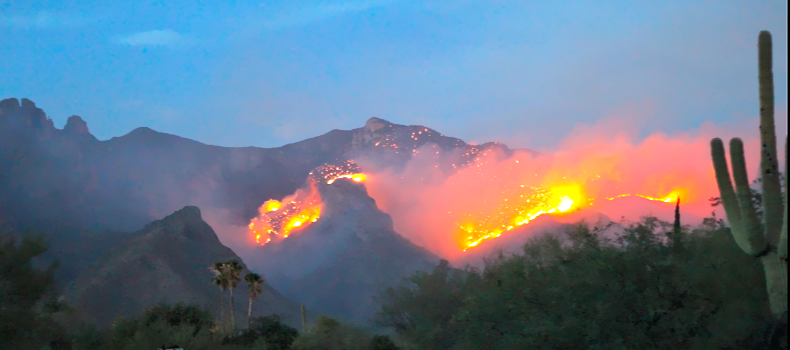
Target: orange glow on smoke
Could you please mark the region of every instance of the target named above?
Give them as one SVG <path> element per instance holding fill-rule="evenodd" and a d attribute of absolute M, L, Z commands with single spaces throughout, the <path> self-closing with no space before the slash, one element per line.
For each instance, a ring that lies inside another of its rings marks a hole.
<path fill-rule="evenodd" d="M 263 203 L 259 209 L 259 215 L 251 220 L 248 226 L 249 235 L 254 238 L 257 244 L 265 245 L 273 240 L 287 238 L 294 230 L 304 228 L 317 221 L 320 217 L 323 204 L 318 189 L 319 182 L 322 181 L 331 184 L 339 178 L 347 178 L 357 182 L 365 181 L 366 175 L 360 173 L 361 169 L 352 160 L 340 165 L 327 165 L 314 169 L 309 175 L 307 188 L 298 189 L 294 194 L 286 197 L 281 201 L 271 199 Z"/>
<path fill-rule="evenodd" d="M 701 129 L 672 136 L 657 133 L 637 141 L 624 131 L 620 120 L 610 120 L 607 125 L 577 127 L 556 149 L 539 153 L 515 149 L 510 155 L 496 149 L 463 148 L 454 154 L 446 153 L 437 159 L 434 146 L 429 144 L 409 152 L 412 158 L 403 170 L 377 170 L 368 168 L 367 189 L 381 210 L 392 216 L 396 233 L 448 260 L 463 259 L 464 251 L 483 245 L 484 240 L 503 239 L 510 232 L 533 222 L 541 216 L 552 216 L 558 222 L 577 221 L 586 215 L 603 214 L 614 220 L 625 216 L 632 221 L 643 215 L 655 215 L 664 220 L 672 220 L 672 206 L 678 198 L 682 198 L 683 224 L 696 225 L 713 210 L 708 199 L 718 195 L 710 153 L 710 140 L 714 137 L 728 138 L 740 134 L 744 127 L 720 128 L 705 124 Z M 744 138 L 747 157 L 759 155 L 759 144 L 756 138 Z M 760 163 L 753 158 L 747 158 L 747 164 L 752 180 Z M 470 158 L 474 159 L 463 166 L 455 166 Z M 533 231 L 518 231 L 522 235 Z"/>
<path fill-rule="evenodd" d="M 499 237 L 504 232 L 526 224 L 538 217 L 545 214 L 561 214 L 575 208 L 580 208 L 587 205 L 587 200 L 582 186 L 578 184 L 567 183 L 551 186 L 546 190 L 535 187 L 526 188 L 522 185 L 515 189 L 509 196 L 505 196 L 502 203 L 496 208 L 492 210 L 493 214 L 458 225 L 466 237 L 461 242 L 461 247 L 464 251 L 477 245 L 487 239 Z"/>
<path fill-rule="evenodd" d="M 328 180 L 327 179 L 327 184 L 331 184 L 336 180 L 340 178 L 347 178 L 357 182 L 362 182 L 365 180 L 366 176 L 365 174 L 345 174 L 347 175 L 343 175 L 337 176 Z"/>
<path fill-rule="evenodd" d="M 316 221 L 320 216 L 322 205 L 318 192 L 316 181 L 310 178 L 306 189 L 299 189 L 292 195 L 288 196 L 281 201 L 273 199 L 265 202 L 259 209 L 259 215 L 251 220 L 248 230 L 255 239 L 256 243 L 263 244 L 269 243 L 274 238 L 280 237 L 285 238 L 289 236 L 293 230 L 301 226 L 305 223 Z"/>
<path fill-rule="evenodd" d="M 460 244 L 463 251 L 476 246 L 485 240 L 499 237 L 506 231 L 510 231 L 518 227 L 529 223 L 538 217 L 545 214 L 560 215 L 569 212 L 573 209 L 580 210 L 593 205 L 594 198 L 587 198 L 584 187 L 578 183 L 565 183 L 543 187 L 526 187 L 522 185 L 513 191 L 504 191 L 502 193 L 511 192 L 510 195 L 505 195 L 501 204 L 497 207 L 490 210 L 488 215 L 476 218 L 457 225 L 461 233 L 462 238 Z M 678 197 L 688 194 L 689 190 L 677 189 L 672 191 L 667 195 L 660 198 L 637 194 L 633 196 L 666 203 L 674 203 Z M 631 196 L 631 194 L 622 194 L 612 197 L 605 198 L 609 200 Z M 519 195 L 515 200 L 511 200 L 515 195 Z"/>

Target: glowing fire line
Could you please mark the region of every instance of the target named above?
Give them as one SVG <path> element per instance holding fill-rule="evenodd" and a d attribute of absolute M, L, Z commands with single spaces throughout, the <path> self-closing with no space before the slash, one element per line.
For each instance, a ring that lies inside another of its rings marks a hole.
<path fill-rule="evenodd" d="M 547 214 L 557 215 L 592 205 L 593 198 L 586 198 L 583 186 L 575 183 L 562 183 L 539 188 L 519 186 L 510 195 L 518 195 L 520 200 L 509 201 L 504 198 L 504 204 L 494 210 L 495 215 L 470 220 L 465 223 L 457 225 L 463 237 L 461 247 L 463 251 L 477 246 L 485 240 L 499 237 L 505 232 L 530 223 L 538 217 Z M 252 220 L 249 225 L 249 230 L 256 243 L 264 245 L 279 237 L 286 238 L 295 229 L 304 227 L 320 218 L 322 207 L 321 199 L 317 189 L 318 181 L 330 185 L 338 179 L 345 178 L 357 182 L 364 182 L 367 177 L 355 163 L 350 161 L 340 165 L 327 165 L 314 169 L 310 174 L 308 188 L 297 191 L 294 195 L 284 198 L 282 202 L 273 199 L 265 202 L 259 209 L 260 215 Z M 649 200 L 670 203 L 686 192 L 677 188 L 664 197 L 660 198 L 637 194 L 623 194 L 613 197 L 606 197 L 607 200 L 633 196 Z"/>
<path fill-rule="evenodd" d="M 339 165 L 326 165 L 315 169 L 309 173 L 307 188 L 299 189 L 292 195 L 286 197 L 281 201 L 273 199 L 264 202 L 259 209 L 259 215 L 251 220 L 248 226 L 248 231 L 257 244 L 265 245 L 278 237 L 282 239 L 287 238 L 293 230 L 305 227 L 319 219 L 323 206 L 317 187 L 319 182 L 324 181 L 328 184 L 334 183 L 337 179 L 346 178 L 356 182 L 363 182 L 366 176 L 352 160 Z M 261 240 L 265 237 L 265 241 Z"/>
<path fill-rule="evenodd" d="M 534 192 L 523 203 L 527 205 L 513 207 L 505 204 L 504 208 L 498 208 L 497 212 L 510 212 L 510 224 L 503 224 L 507 218 L 497 217 L 491 223 L 487 218 L 476 223 L 457 224 L 462 234 L 467 236 L 462 246 L 463 251 L 476 246 L 485 240 L 500 237 L 502 233 L 513 230 L 515 228 L 529 223 L 538 217 L 545 214 L 558 214 L 565 213 L 574 208 L 579 209 L 592 205 L 593 198 L 585 199 L 581 185 L 575 184 L 564 184 L 551 187 L 547 190 L 531 187 Z M 637 194 L 623 194 L 613 197 L 606 197 L 607 200 L 633 196 L 653 201 L 658 201 L 666 203 L 673 203 L 684 191 L 676 188 L 667 197 L 659 198 Z M 524 208 L 530 208 L 534 211 L 524 213 Z M 519 214 L 512 214 L 514 210 Z"/>

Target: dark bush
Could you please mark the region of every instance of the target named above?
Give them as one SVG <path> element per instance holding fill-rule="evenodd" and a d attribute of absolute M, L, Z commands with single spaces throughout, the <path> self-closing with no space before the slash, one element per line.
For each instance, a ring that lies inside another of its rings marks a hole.
<path fill-rule="evenodd" d="M 15 236 L 20 237 L 18 245 L 15 239 L 6 239 L 0 236 L 0 344 L 7 349 L 21 349 L 36 348 L 47 345 L 58 347 L 62 347 L 64 336 L 63 329 L 53 321 L 53 315 L 63 310 L 66 306 L 55 298 L 53 274 L 58 264 L 54 263 L 43 269 L 39 269 L 34 266 L 33 260 L 48 251 L 48 245 L 43 236 L 25 232 Z"/>
<path fill-rule="evenodd" d="M 229 344 L 251 346 L 261 339 L 266 343 L 268 350 L 281 350 L 290 349 L 291 345 L 299 334 L 296 329 L 281 322 L 279 315 L 270 315 L 253 318 L 251 322 L 251 328 L 243 331 L 240 336 L 226 338 L 222 344 Z"/>
<path fill-rule="evenodd" d="M 359 326 L 344 321 L 340 321 L 324 315 L 321 315 L 316 318 L 314 326 L 310 327 L 305 331 L 299 334 L 292 345 L 293 350 L 311 350 L 315 349 L 330 350 L 366 350 L 370 349 L 371 337 L 369 330 Z"/>
<path fill-rule="evenodd" d="M 398 348 L 392 340 L 388 335 L 374 335 L 371 341 L 370 350 L 398 350 Z"/>
<path fill-rule="evenodd" d="M 528 348 L 559 349 L 743 349 L 755 344 L 754 337 L 772 338 L 787 336 L 770 328 L 771 316 L 768 312 L 764 276 L 759 262 L 740 251 L 728 229 L 717 224 L 693 230 L 686 228 L 677 236 L 668 235 L 673 225 L 647 217 L 643 221 L 624 226 L 621 234 L 609 238 L 602 228 L 591 228 L 582 222 L 561 234 L 548 234 L 534 239 L 524 246 L 522 253 L 509 256 L 503 255 L 487 260 L 483 268 L 452 269 L 444 261 L 430 273 L 423 272 L 413 275 L 404 286 L 389 289 L 378 298 L 381 307 L 377 315 L 378 324 L 393 328 L 403 339 L 406 346 L 428 349 L 505 349 Z"/>
<path fill-rule="evenodd" d="M 149 308 L 138 318 L 119 318 L 112 327 L 112 335 L 111 344 L 113 348 L 124 349 L 152 348 L 165 343 L 175 342 L 181 346 L 202 346 L 210 344 L 212 338 L 211 331 L 214 326 L 214 317 L 206 310 L 196 305 L 186 305 L 182 303 L 171 305 L 160 303 Z"/>

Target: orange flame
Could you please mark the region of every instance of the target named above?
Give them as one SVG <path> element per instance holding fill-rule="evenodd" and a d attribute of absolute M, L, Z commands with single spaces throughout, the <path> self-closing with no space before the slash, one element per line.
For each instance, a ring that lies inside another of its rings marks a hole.
<path fill-rule="evenodd" d="M 485 240 L 499 237 L 504 232 L 529 223 L 538 217 L 545 214 L 560 215 L 575 209 L 579 210 L 592 205 L 594 198 L 587 198 L 583 186 L 575 182 L 550 186 L 546 189 L 531 187 L 525 192 L 521 193 L 518 200 L 509 202 L 509 198 L 504 198 L 504 203 L 492 210 L 495 214 L 486 216 L 475 222 L 468 222 L 458 225 L 461 234 L 465 237 L 461 242 L 463 252 L 476 246 Z M 649 200 L 667 203 L 674 203 L 678 197 L 689 192 L 682 189 L 676 189 L 666 196 L 658 198 L 637 194 L 623 194 L 605 199 L 612 200 L 619 198 L 633 196 Z"/>
<path fill-rule="evenodd" d="M 324 165 L 313 170 L 309 175 L 307 188 L 299 189 L 293 194 L 286 197 L 281 201 L 271 199 L 263 203 L 259 209 L 259 215 L 251 220 L 248 226 L 250 236 L 254 237 L 256 243 L 264 245 L 275 239 L 283 239 L 288 237 L 294 230 L 306 227 L 320 218 L 322 207 L 322 202 L 317 186 L 320 181 L 325 181 L 328 185 L 340 178 L 347 178 L 360 183 L 366 179 L 366 175 L 361 173 L 361 169 L 352 160 L 339 165 Z M 265 237 L 265 242 L 260 240 Z"/>
<path fill-rule="evenodd" d="M 320 216 L 322 205 L 315 180 L 309 179 L 307 189 L 299 189 L 294 194 L 287 197 L 280 201 L 273 199 L 265 202 L 259 209 L 259 216 L 252 219 L 248 227 L 251 235 L 255 237 L 256 243 L 265 244 L 279 236 L 286 239 L 293 230 L 308 222 L 315 222 Z M 260 240 L 265 237 L 264 241 Z"/>

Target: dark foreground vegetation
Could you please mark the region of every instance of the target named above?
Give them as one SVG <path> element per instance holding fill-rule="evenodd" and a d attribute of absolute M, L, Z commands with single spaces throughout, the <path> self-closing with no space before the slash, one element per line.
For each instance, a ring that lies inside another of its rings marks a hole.
<path fill-rule="evenodd" d="M 404 285 L 384 291 L 377 299 L 380 306 L 375 323 L 394 332 L 393 336 L 375 335 L 369 328 L 322 316 L 301 331 L 284 324 L 276 315 L 255 317 L 234 336 L 221 329 L 217 316 L 198 305 L 153 305 L 136 318 L 119 319 L 104 330 L 79 321 L 79 311 L 56 299 L 51 277 L 56 265 L 36 269 L 33 259 L 47 250 L 44 239 L 26 234 L 18 243 L 8 239 L 0 241 L 0 349 L 154 349 L 164 345 L 177 345 L 189 349 L 546 349 L 787 349 L 786 314 L 779 321 L 771 314 L 761 263 L 742 252 L 721 220 L 709 219 L 700 228 L 673 228 L 672 224 L 648 217 L 615 234 L 603 227 L 592 227 L 582 222 L 561 233 L 550 233 L 537 237 L 525 245 L 522 254 L 500 255 L 485 261 L 485 267 L 453 269 L 444 260 L 431 272 L 419 272 L 404 281 Z"/>
<path fill-rule="evenodd" d="M 430 273 L 422 272 L 410 277 L 411 285 L 389 290 L 381 297 L 377 323 L 394 328 L 410 348 L 421 349 L 744 349 L 787 348 L 787 339 L 769 310 L 762 267 L 759 262 L 740 251 L 727 228 L 711 219 L 700 229 L 674 231 L 669 224 L 650 217 L 630 225 L 621 234 L 611 239 L 602 236 L 602 228 L 591 228 L 581 222 L 562 234 L 547 234 L 525 245 L 523 253 L 489 259 L 481 269 L 452 270 L 444 261 Z"/>

